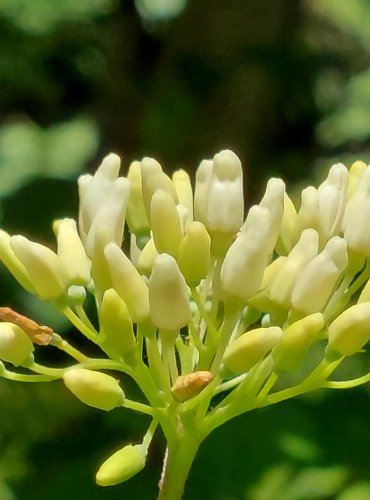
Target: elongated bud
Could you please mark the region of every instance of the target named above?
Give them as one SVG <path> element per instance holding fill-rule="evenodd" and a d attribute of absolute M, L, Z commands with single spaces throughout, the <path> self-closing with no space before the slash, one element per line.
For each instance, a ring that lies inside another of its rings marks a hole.
<path fill-rule="evenodd" d="M 20 366 L 27 360 L 34 350 L 33 343 L 23 330 L 15 324 L 8 322 L 0 322 L 0 359 L 16 366 Z"/>
<path fill-rule="evenodd" d="M 329 325 L 328 332 L 328 351 L 334 351 L 345 356 L 350 356 L 361 351 L 362 347 L 370 340 L 370 302 L 366 302 L 353 305 L 341 314 Z"/>
<path fill-rule="evenodd" d="M 38 243 L 31 241 L 21 235 L 11 236 L 11 246 L 16 256 L 26 268 L 36 292 L 42 299 L 47 300 L 55 299 L 61 295 L 66 291 L 68 284 L 68 274 L 59 257 L 50 249 Z"/>
<path fill-rule="evenodd" d="M 211 372 L 207 371 L 197 371 L 188 374 L 179 376 L 176 380 L 174 384 L 171 389 L 171 393 L 176 400 L 182 402 L 198 394 L 213 380 L 213 376 Z"/>
<path fill-rule="evenodd" d="M 187 215 L 185 223 L 185 229 L 193 220 L 193 192 L 189 175 L 185 170 L 181 169 L 174 172 L 172 177 L 172 181 L 176 192 L 179 204 L 187 208 Z"/>
<path fill-rule="evenodd" d="M 344 237 L 348 244 L 348 248 L 353 251 L 366 257 L 370 257 L 370 235 L 368 229 L 368 221 L 370 217 L 370 166 L 363 173 L 360 178 L 356 189 L 347 204 L 343 221 Z"/>
<path fill-rule="evenodd" d="M 302 233 L 300 238 L 289 254 L 281 268 L 276 275 L 270 286 L 269 295 L 272 301 L 287 309 L 291 308 L 291 297 L 292 291 L 300 275 L 310 261 L 318 254 L 319 240 L 319 234 L 313 229 L 305 229 Z"/>
<path fill-rule="evenodd" d="M 243 221 L 244 206 L 243 189 L 243 172 L 239 158 L 232 151 L 224 150 L 214 156 L 213 162 L 205 161 L 200 164 L 196 177 L 195 200 L 195 217 L 204 224 L 208 231 L 219 233 L 233 234 L 240 229 Z"/>
<path fill-rule="evenodd" d="M 80 400 L 87 405 L 107 411 L 111 410 L 122 405 L 125 399 L 125 395 L 117 380 L 106 374 L 99 372 L 82 368 L 70 368 L 63 373 L 63 380 L 67 388 Z"/>
<path fill-rule="evenodd" d="M 150 228 L 148 219 L 145 208 L 143 198 L 142 187 L 141 164 L 138 160 L 131 163 L 128 171 L 127 178 L 130 182 L 131 187 L 127 210 L 127 222 L 130 232 L 136 234 L 144 234 L 148 233 Z"/>
<path fill-rule="evenodd" d="M 142 189 L 144 205 L 149 220 L 150 222 L 150 209 L 152 196 L 156 191 L 160 189 L 168 193 L 173 199 L 176 204 L 177 202 L 177 198 L 174 186 L 170 178 L 164 173 L 160 164 L 155 160 L 151 158 L 144 158 L 141 163 Z"/>
<path fill-rule="evenodd" d="M 29 274 L 26 268 L 22 262 L 17 258 L 11 246 L 11 236 L 7 233 L 0 229 L 0 260 L 2 261 L 9 271 L 26 290 L 31 293 L 36 293 Z"/>
<path fill-rule="evenodd" d="M 190 305 L 188 295 L 188 290 L 183 276 L 174 258 L 166 254 L 161 254 L 156 257 L 153 268 L 152 274 L 149 280 L 149 291 L 150 313 L 153 324 L 158 328 L 170 331 L 175 331 L 188 324 L 191 317 Z"/>
<path fill-rule="evenodd" d="M 297 216 L 293 232 L 293 239 L 292 243 L 295 244 L 298 240 L 303 230 L 309 228 L 315 229 L 321 236 L 322 232 L 319 202 L 319 194 L 316 188 L 309 186 L 303 190 L 301 194 L 301 205 L 299 210 Z"/>
<path fill-rule="evenodd" d="M 290 325 L 284 330 L 282 340 L 273 348 L 272 353 L 275 365 L 275 369 L 290 372 L 296 370 L 308 352 L 318 333 L 324 326 L 324 319 L 322 313 L 314 313 Z"/>
<path fill-rule="evenodd" d="M 349 179 L 348 190 L 347 194 L 348 200 L 352 196 L 362 175 L 367 168 L 367 164 L 362 161 L 355 161 L 351 166 L 349 170 Z"/>
<path fill-rule="evenodd" d="M 177 256 L 178 251 L 182 236 L 180 220 L 173 198 L 166 192 L 162 190 L 157 190 L 152 196 L 150 208 L 150 215 L 152 234 L 156 249 L 160 253 L 167 253 L 175 257 Z"/>
<path fill-rule="evenodd" d="M 99 344 L 104 350 L 106 349 L 108 354 L 111 352 L 116 355 L 121 356 L 134 349 L 136 345 L 136 341 L 133 329 L 133 324 L 126 305 L 122 299 L 114 289 L 109 289 L 104 293 L 100 311 L 100 321 L 101 331 L 99 335 Z"/>
<path fill-rule="evenodd" d="M 206 277 L 209 271 L 210 259 L 211 239 L 205 227 L 201 222 L 193 221 L 190 225 L 186 234 L 181 241 L 177 262 L 184 277 L 189 286 L 194 286 L 198 285 L 200 281 Z"/>
<path fill-rule="evenodd" d="M 135 267 L 116 243 L 109 243 L 105 248 L 104 253 L 110 270 L 113 287 L 124 301 L 127 307 L 131 317 L 134 322 L 141 322 L 148 318 L 149 314 L 149 294 L 147 285 Z"/>
<path fill-rule="evenodd" d="M 285 256 L 281 256 L 274 260 L 266 267 L 263 277 L 259 292 L 248 300 L 248 305 L 250 305 L 254 308 L 260 311 L 267 312 L 276 309 L 276 304 L 273 303 L 270 298 L 270 287 L 274 280 L 277 275 L 284 265 L 287 259 Z"/>
<path fill-rule="evenodd" d="M 272 253 L 274 249 L 281 229 L 281 225 L 284 208 L 285 183 L 280 179 L 276 178 L 272 178 L 268 181 L 265 193 L 260 203 L 260 206 L 268 208 L 271 215 L 271 229 L 268 243 L 269 253 Z"/>
<path fill-rule="evenodd" d="M 268 354 L 274 346 L 275 347 L 282 337 L 283 333 L 280 327 L 269 327 L 267 328 L 260 328 L 249 331 L 243 334 L 238 338 L 226 349 L 223 360 L 225 367 L 235 374 L 240 374 L 248 371 Z"/>
<path fill-rule="evenodd" d="M 338 234 L 340 230 L 342 222 L 346 201 L 348 185 L 348 170 L 343 164 L 339 163 L 332 166 L 325 181 L 318 188 L 321 225 L 323 241 L 327 241 L 331 237 Z"/>
<path fill-rule="evenodd" d="M 133 476 L 141 471 L 145 467 L 146 455 L 146 451 L 142 445 L 133 445 L 129 444 L 116 452 L 105 461 L 100 467 L 96 475 L 96 483 L 100 486 L 113 486 L 129 479 Z"/>
<path fill-rule="evenodd" d="M 154 239 L 150 238 L 144 247 L 139 257 L 137 266 L 140 272 L 146 276 L 150 276 L 153 267 L 154 261 L 158 253 L 154 243 Z"/>
<path fill-rule="evenodd" d="M 297 216 L 297 212 L 295 207 L 292 201 L 286 192 L 284 194 L 284 206 L 282 218 L 281 223 L 280 233 L 277 244 L 276 249 L 279 254 L 286 255 L 291 249 L 293 245 L 293 233 L 296 222 Z"/>
<path fill-rule="evenodd" d="M 223 290 L 233 296 L 246 300 L 258 292 L 262 281 L 270 250 L 268 244 L 270 240 L 271 216 L 270 212 L 267 208 L 258 206 L 253 206 L 249 211 L 244 227 L 244 231 L 240 232 L 235 240 L 228 250 L 223 263 L 221 271 L 221 283 Z"/>
<path fill-rule="evenodd" d="M 87 285 L 91 279 L 90 271 L 91 263 L 87 256 L 81 240 L 78 234 L 76 222 L 72 219 L 67 218 L 54 221 L 53 227 L 54 231 L 57 236 L 58 250 L 58 254 L 68 273 L 70 283 L 77 285 Z"/>
<path fill-rule="evenodd" d="M 318 256 L 311 260 L 301 274 L 296 283 L 292 292 L 291 303 L 294 308 L 306 314 L 322 311 L 330 296 L 337 281 L 348 264 L 347 247 L 346 240 L 336 236 L 329 241 L 324 249 Z"/>

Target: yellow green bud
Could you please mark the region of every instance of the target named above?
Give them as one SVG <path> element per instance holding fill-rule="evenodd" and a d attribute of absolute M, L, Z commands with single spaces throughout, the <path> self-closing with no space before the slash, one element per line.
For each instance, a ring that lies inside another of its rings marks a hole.
<path fill-rule="evenodd" d="M 9 322 L 0 322 L 0 359 L 16 366 L 22 365 L 27 360 L 34 350 L 33 343 L 23 330 L 18 326 Z"/>
<path fill-rule="evenodd" d="M 178 251 L 182 236 L 180 218 L 173 198 L 166 192 L 160 189 L 158 189 L 152 196 L 150 208 L 150 215 L 152 234 L 156 249 L 160 253 L 167 253 L 175 257 L 177 256 Z"/>
<path fill-rule="evenodd" d="M 185 278 L 185 279 L 189 286 L 194 286 L 198 285 L 200 281 L 206 277 L 209 271 L 210 259 L 211 239 L 205 227 L 201 222 L 193 221 L 189 226 L 187 232 L 181 242 L 177 261 L 180 269 Z"/>
<path fill-rule="evenodd" d="M 363 173 L 367 168 L 367 164 L 362 161 L 355 161 L 351 166 L 349 170 L 349 180 L 347 196 L 349 200 L 351 197 L 355 190 L 358 182 Z"/>
<path fill-rule="evenodd" d="M 111 352 L 116 355 L 120 356 L 134 349 L 136 345 L 136 341 L 133 329 L 132 321 L 125 303 L 113 288 L 105 291 L 100 309 L 100 325 L 101 329 L 98 341 L 100 346 L 105 350 L 106 349 L 108 354 Z"/>
<path fill-rule="evenodd" d="M 364 302 L 352 306 L 339 315 L 329 326 L 328 331 L 328 349 L 339 353 L 345 356 L 350 356 L 361 351 L 362 347 L 370 340 L 370 302 Z"/>
<path fill-rule="evenodd" d="M 128 171 L 127 178 L 130 182 L 131 187 L 127 210 L 127 222 L 130 232 L 136 234 L 149 233 L 149 223 L 144 204 L 143 198 L 142 187 L 141 164 L 138 160 L 131 163 Z"/>
<path fill-rule="evenodd" d="M 17 258 L 11 246 L 11 236 L 7 233 L 0 229 L 0 259 L 4 264 L 10 272 L 17 280 L 28 292 L 32 293 L 36 293 L 29 274 L 26 268 L 22 262 Z"/>
<path fill-rule="evenodd" d="M 77 227 L 75 220 L 68 218 L 58 220 L 54 221 L 53 229 L 57 237 L 58 249 L 57 253 L 65 267 L 69 276 L 70 283 L 77 285 L 87 285 L 91 279 L 90 270 L 91 264 L 90 260 L 87 256 L 81 240 L 78 234 Z"/>
<path fill-rule="evenodd" d="M 144 247 L 139 257 L 137 266 L 140 272 L 145 275 L 150 276 L 155 259 L 158 254 L 157 250 L 154 243 L 154 239 L 150 238 Z"/>
<path fill-rule="evenodd" d="M 291 372 L 296 370 L 308 351 L 320 331 L 324 326 L 324 319 L 322 313 L 315 313 L 291 324 L 284 330 L 282 340 L 273 348 L 272 353 L 276 369 Z"/>
<path fill-rule="evenodd" d="M 177 195 L 179 205 L 186 207 L 187 211 L 187 215 L 185 223 L 185 227 L 186 229 L 193 219 L 193 192 L 190 177 L 188 173 L 185 170 L 181 169 L 174 172 L 172 177 L 172 181 Z"/>
<path fill-rule="evenodd" d="M 70 368 L 65 371 L 63 375 L 63 380 L 67 388 L 80 400 L 87 405 L 107 411 L 111 410 L 122 405 L 125 399 L 125 395 L 117 380 L 106 374 L 99 372 L 82 368 Z"/>
<path fill-rule="evenodd" d="M 225 367 L 235 374 L 239 374 L 247 372 L 256 364 L 260 361 L 276 346 L 283 336 L 283 333 L 280 327 L 272 326 L 274 327 L 260 328 L 245 332 L 233 342 L 229 345 L 225 352 L 223 360 Z"/>
<path fill-rule="evenodd" d="M 133 445 L 129 444 L 116 452 L 105 461 L 100 467 L 96 475 L 96 483 L 101 486 L 113 486 L 129 479 L 140 471 L 145 467 L 146 455 L 146 451 L 142 445 Z"/>
<path fill-rule="evenodd" d="M 148 288 L 143 278 L 135 267 L 117 244 L 113 243 L 109 243 L 105 248 L 104 252 L 110 271 L 113 287 L 124 301 L 128 309 L 130 315 L 133 321 L 139 323 L 143 321 L 149 317 L 149 295 Z"/>
<path fill-rule="evenodd" d="M 151 276 L 149 280 L 149 291 L 150 313 L 153 324 L 158 328 L 170 331 L 175 331 L 188 324 L 191 318 L 191 314 L 188 289 L 184 278 L 174 258 L 167 254 L 161 254 L 156 257 Z"/>
<path fill-rule="evenodd" d="M 259 205 L 269 209 L 271 217 L 271 229 L 267 245 L 269 249 L 269 253 L 272 253 L 274 249 L 281 229 L 281 225 L 284 208 L 284 204 L 285 184 L 280 178 L 270 178 L 267 184 L 265 193 Z"/>
<path fill-rule="evenodd" d="M 21 235 L 11 236 L 10 244 L 16 256 L 26 268 L 36 292 L 43 300 L 51 300 L 56 298 L 63 294 L 66 290 L 68 285 L 68 274 L 59 256 L 50 249 L 38 243 L 31 241 Z"/>
<path fill-rule="evenodd" d="M 152 197 L 155 192 L 160 189 L 168 193 L 173 199 L 176 204 L 177 200 L 176 192 L 171 179 L 164 173 L 160 164 L 155 160 L 151 158 L 144 158 L 141 163 L 142 189 L 143 199 L 146 212 L 149 220 L 150 220 L 150 210 Z"/>
<path fill-rule="evenodd" d="M 281 222 L 280 233 L 277 244 L 276 249 L 279 254 L 286 255 L 291 250 L 293 243 L 293 233 L 296 221 L 297 216 L 297 212 L 295 207 L 292 201 L 286 192 L 284 194 L 284 206 L 282 218 Z"/>

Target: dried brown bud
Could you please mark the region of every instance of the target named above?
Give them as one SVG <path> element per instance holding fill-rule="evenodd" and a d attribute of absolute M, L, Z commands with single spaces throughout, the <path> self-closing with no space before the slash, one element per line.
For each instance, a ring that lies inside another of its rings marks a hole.
<path fill-rule="evenodd" d="M 20 314 L 8 307 L 0 307 L 0 320 L 3 321 L 12 323 L 16 325 L 22 329 L 30 339 L 34 343 L 40 345 L 45 346 L 49 344 L 52 338 L 54 331 L 49 327 L 40 325 L 31 319 L 27 317 Z"/>
<path fill-rule="evenodd" d="M 208 371 L 197 371 L 192 373 L 184 375 L 179 376 L 176 380 L 171 390 L 173 397 L 177 400 L 182 402 L 198 394 L 212 381 L 213 377 L 212 373 Z"/>

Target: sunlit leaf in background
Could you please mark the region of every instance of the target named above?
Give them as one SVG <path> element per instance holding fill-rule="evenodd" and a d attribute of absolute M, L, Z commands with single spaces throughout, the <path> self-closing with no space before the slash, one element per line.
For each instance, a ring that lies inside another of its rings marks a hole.
<path fill-rule="evenodd" d="M 62 22 L 66 22 L 86 20 L 95 18 L 110 12 L 116 5 L 116 0 L 64 0 L 61 2 L 51 2 L 48 0 L 32 0 L 32 2 L 25 0 L 2 0 L 0 3 L 0 14 L 6 17 L 13 23 L 25 31 L 35 34 L 44 34 L 53 31 L 56 26 Z"/>
<path fill-rule="evenodd" d="M 186 5 L 186 0 L 135 0 L 135 4 L 138 11 L 140 15 L 144 19 L 150 21 L 154 21 L 170 19 L 174 18 L 182 12 Z"/>
<path fill-rule="evenodd" d="M 86 166 L 86 162 L 93 157 L 96 152 L 98 144 L 98 131 L 96 125 L 91 121 L 84 119 L 76 119 L 69 122 L 56 124 L 46 129 L 39 127 L 31 121 L 10 121 L 0 128 L 0 198 L 8 195 L 21 187 L 34 177 L 39 176 L 46 176 L 67 179 L 77 175 Z"/>

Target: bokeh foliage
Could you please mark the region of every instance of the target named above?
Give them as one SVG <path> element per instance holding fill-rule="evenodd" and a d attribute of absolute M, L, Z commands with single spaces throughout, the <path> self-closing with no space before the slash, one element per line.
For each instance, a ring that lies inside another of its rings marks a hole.
<path fill-rule="evenodd" d="M 45 0 L 2 0 L 0 6 L 0 208 L 3 228 L 52 242 L 51 219 L 75 214 L 78 207 L 74 180 L 81 171 L 92 168 L 103 154 L 112 150 L 122 155 L 126 162 L 150 154 L 163 162 L 168 172 L 181 166 L 193 170 L 199 161 L 225 147 L 235 149 L 246 166 L 248 204 L 260 196 L 265 178 L 279 174 L 291 184 L 320 176 L 332 161 L 351 161 L 352 157 L 368 161 L 370 153 L 370 5 L 363 1 L 311 0 L 293 2 L 289 0 L 181 0 L 64 0 L 56 3 Z M 321 393 L 240 417 L 215 432 L 201 449 L 190 478 L 185 498 L 276 500 L 330 499 L 370 500 L 370 472 L 368 420 L 369 394 L 366 388 L 343 393 Z M 33 386 L 0 382 L 0 500 L 72 499 L 154 498 L 159 473 L 162 442 L 159 436 L 153 443 L 148 467 L 138 477 L 114 490 L 95 487 L 92 472 L 110 450 L 140 435 L 146 421 L 128 412 L 114 411 L 108 415 L 80 405 L 57 383 Z M 41 306 L 17 287 L 1 268 L 1 305 L 8 305 L 58 330 L 80 346 L 84 343 L 53 310 Z M 347 371 L 357 373 L 366 359 L 347 364 Z M 128 392 L 137 390 L 124 380 Z"/>

